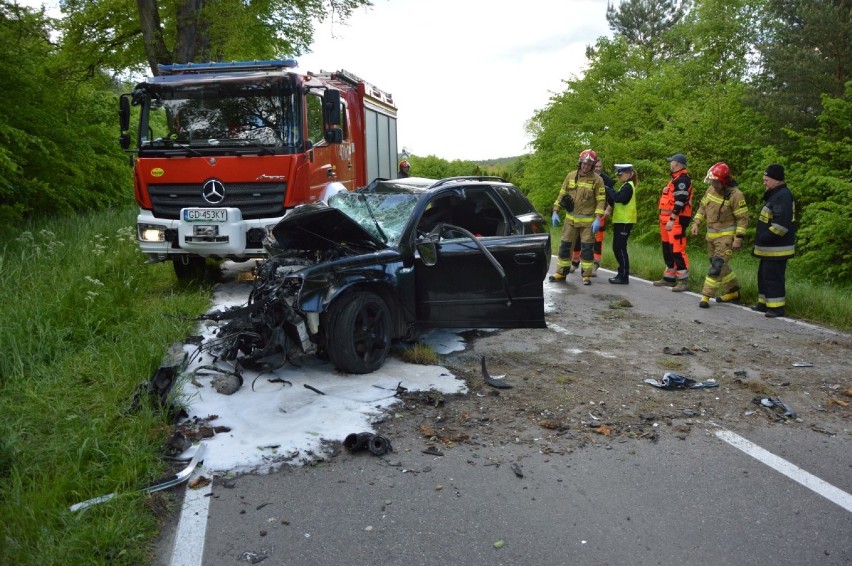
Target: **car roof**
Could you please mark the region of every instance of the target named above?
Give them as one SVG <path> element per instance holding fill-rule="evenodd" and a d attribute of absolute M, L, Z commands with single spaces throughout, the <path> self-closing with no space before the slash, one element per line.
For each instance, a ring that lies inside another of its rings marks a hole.
<path fill-rule="evenodd" d="M 389 179 L 377 178 L 368 185 L 357 190 L 360 191 L 385 193 L 402 192 L 418 194 L 422 194 L 430 190 L 453 185 L 471 184 L 482 182 L 491 184 L 492 183 L 510 184 L 504 178 L 493 176 L 456 176 L 438 180 L 429 178 L 417 177 L 410 177 L 398 179 Z"/>

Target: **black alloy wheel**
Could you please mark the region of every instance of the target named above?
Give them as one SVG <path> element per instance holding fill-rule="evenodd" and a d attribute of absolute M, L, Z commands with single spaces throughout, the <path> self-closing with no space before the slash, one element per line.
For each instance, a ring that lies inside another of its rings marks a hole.
<path fill-rule="evenodd" d="M 389 307 L 378 295 L 370 292 L 356 292 L 337 299 L 332 305 L 330 310 L 327 346 L 327 352 L 332 363 L 340 371 L 356 374 L 370 373 L 380 368 L 384 363 L 391 345 L 391 319 Z"/>

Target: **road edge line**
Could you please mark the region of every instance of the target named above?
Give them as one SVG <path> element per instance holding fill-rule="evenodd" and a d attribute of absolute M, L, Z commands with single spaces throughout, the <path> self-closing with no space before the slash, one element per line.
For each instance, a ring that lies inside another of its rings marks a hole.
<path fill-rule="evenodd" d="M 794 481 L 852 513 L 852 495 L 836 487 L 744 438 L 728 430 L 719 430 L 714 433 L 717 437 L 762 463 L 786 476 Z"/>
<path fill-rule="evenodd" d="M 208 517 L 210 497 L 212 493 L 212 474 L 202 467 L 196 470 L 196 474 L 205 475 L 210 481 L 203 487 L 196 489 L 190 489 L 187 484 L 178 524 L 175 536 L 170 566 L 202 566 Z"/>

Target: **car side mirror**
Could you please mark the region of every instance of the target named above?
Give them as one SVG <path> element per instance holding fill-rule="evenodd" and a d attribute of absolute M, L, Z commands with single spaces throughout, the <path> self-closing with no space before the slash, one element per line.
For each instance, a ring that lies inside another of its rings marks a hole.
<path fill-rule="evenodd" d="M 438 256 L 436 243 L 430 239 L 425 239 L 418 242 L 416 248 L 424 265 L 431 267 L 437 265 Z"/>
<path fill-rule="evenodd" d="M 338 144 L 342 143 L 343 139 L 343 133 L 342 129 L 338 127 L 325 129 L 324 136 L 325 141 L 329 144 Z"/>
<path fill-rule="evenodd" d="M 341 100 L 340 91 L 335 89 L 327 89 L 322 97 L 323 115 L 323 119 L 326 126 L 339 126 L 341 123 Z"/>
<path fill-rule="evenodd" d="M 121 95 L 119 99 L 119 116 L 120 132 L 123 133 L 129 131 L 130 119 L 130 101 L 128 95 Z"/>

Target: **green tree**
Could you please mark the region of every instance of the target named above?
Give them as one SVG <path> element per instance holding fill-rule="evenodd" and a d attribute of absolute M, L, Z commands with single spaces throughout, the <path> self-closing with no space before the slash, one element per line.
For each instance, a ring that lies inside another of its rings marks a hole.
<path fill-rule="evenodd" d="M 652 50 L 658 49 L 664 32 L 680 21 L 686 12 L 688 1 L 680 0 L 622 0 L 617 8 L 608 2 L 606 16 L 607 21 L 611 29 L 617 34 L 622 36 L 632 45 L 643 46 Z"/>
<path fill-rule="evenodd" d="M 372 5 L 370 0 L 262 0 L 247 2 L 239 0 L 122 0 L 63 0 L 63 11 L 66 15 L 64 26 L 68 46 L 86 68 L 92 71 L 105 67 L 117 70 L 140 69 L 143 62 L 157 75 L 159 63 L 180 63 L 218 60 L 259 59 L 296 55 L 305 51 L 312 41 L 315 23 L 331 18 L 346 20 L 357 7 Z"/>
<path fill-rule="evenodd" d="M 797 207 L 800 212 L 798 238 L 797 262 L 801 263 L 807 271 L 830 281 L 849 283 L 852 279 L 852 224 L 848 221 L 852 216 L 852 81 L 848 81 L 844 97 L 834 98 L 824 95 L 821 104 L 823 110 L 818 119 L 818 128 L 792 136 L 798 147 L 793 159 L 788 161 L 788 183 L 797 199 Z"/>
<path fill-rule="evenodd" d="M 765 12 L 760 20 L 762 28 L 757 45 L 760 53 L 759 70 L 755 77 L 752 103 L 772 121 L 777 142 L 785 141 L 781 134 L 782 127 L 797 130 L 816 127 L 822 106 L 822 94 L 837 98 L 843 96 L 846 82 L 852 73 L 852 3 L 848 0 L 767 0 Z"/>
<path fill-rule="evenodd" d="M 66 81 L 63 72 L 63 59 L 51 42 L 52 22 L 40 12 L 36 12 L 2 1 L 0 5 L 0 49 L 5 55 L 0 61 L 0 80 L 4 86 L 0 91 L 0 225 L 5 228 L 18 219 L 37 213 L 41 215 L 63 214 L 132 201 L 126 188 L 129 177 L 127 162 L 116 149 L 114 128 L 115 104 L 111 83 L 100 75 L 85 83 Z"/>

